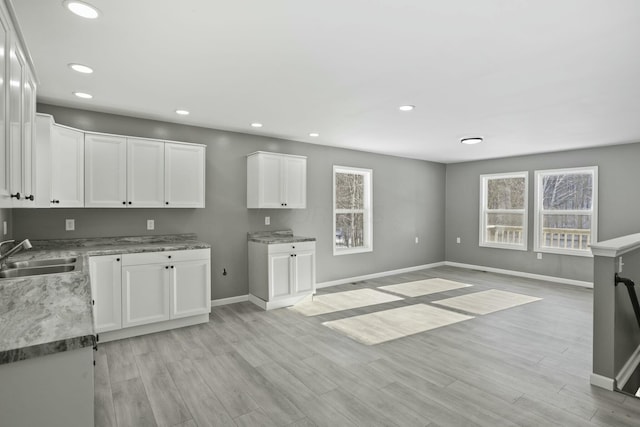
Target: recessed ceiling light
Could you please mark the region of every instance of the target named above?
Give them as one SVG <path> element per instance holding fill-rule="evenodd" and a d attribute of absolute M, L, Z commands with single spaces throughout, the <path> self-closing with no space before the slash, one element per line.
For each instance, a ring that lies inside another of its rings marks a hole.
<path fill-rule="evenodd" d="M 73 92 L 74 95 L 80 98 L 86 99 L 90 99 L 94 97 L 90 94 L 81 92 Z"/>
<path fill-rule="evenodd" d="M 175 113 L 179 115 L 189 115 L 190 113 L 190 112 L 186 110 L 179 109 L 174 111 L 176 112 Z"/>
<path fill-rule="evenodd" d="M 255 122 L 253 123 L 251 123 L 251 127 L 257 128 L 261 128 L 263 125 L 263 124 Z"/>
<path fill-rule="evenodd" d="M 399 110 L 404 111 L 411 111 L 416 107 L 413 105 L 403 105 L 399 107 Z"/>
<path fill-rule="evenodd" d="M 71 63 L 70 65 L 69 63 L 69 67 L 75 71 L 80 73 L 87 74 L 93 73 L 93 69 L 87 66 L 80 64 Z"/>
<path fill-rule="evenodd" d="M 470 137 L 468 138 L 463 138 L 459 141 L 463 144 L 470 145 L 477 144 L 483 142 L 483 138 L 481 137 Z"/>
<path fill-rule="evenodd" d="M 319 137 L 319 133 L 315 132 L 313 132 L 308 134 L 310 135 L 308 136 L 313 137 Z"/>
<path fill-rule="evenodd" d="M 89 19 L 94 19 L 98 18 L 99 14 L 98 10 L 93 6 L 87 3 L 81 1 L 73 0 L 65 0 L 63 3 L 66 8 L 73 13 L 81 17 Z"/>

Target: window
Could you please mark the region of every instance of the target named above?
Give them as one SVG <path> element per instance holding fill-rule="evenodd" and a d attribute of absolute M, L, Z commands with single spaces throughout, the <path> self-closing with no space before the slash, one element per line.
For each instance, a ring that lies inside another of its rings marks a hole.
<path fill-rule="evenodd" d="M 348 254 L 372 251 L 372 170 L 338 166 L 333 166 L 334 207 L 333 212 L 334 234 L 334 255 Z"/>
<path fill-rule="evenodd" d="M 483 246 L 521 250 L 527 250 L 527 236 L 528 172 L 514 172 L 501 174 L 481 175 L 480 204 L 480 228 L 479 245 Z"/>
<path fill-rule="evenodd" d="M 591 167 L 536 171 L 535 178 L 536 195 L 535 204 L 536 215 L 535 220 L 535 240 L 534 251 L 585 256 L 591 256 L 589 245 L 597 240 L 597 166 Z"/>

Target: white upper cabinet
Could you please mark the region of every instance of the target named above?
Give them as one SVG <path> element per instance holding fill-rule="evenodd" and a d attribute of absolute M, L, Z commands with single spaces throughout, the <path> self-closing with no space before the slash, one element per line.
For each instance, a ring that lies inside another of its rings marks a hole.
<path fill-rule="evenodd" d="M 32 165 L 35 104 L 35 81 L 28 53 L 18 34 L 17 22 L 12 21 L 8 8 L 11 3 L 0 2 L 0 208 L 9 207 L 33 207 L 35 198 L 32 179 L 33 170 Z"/>
<path fill-rule="evenodd" d="M 84 207 L 84 133 L 74 129 L 52 124 L 51 131 L 51 202 L 50 207 Z"/>
<path fill-rule="evenodd" d="M 127 138 L 119 136 L 85 133 L 85 207 L 125 207 L 127 203 Z"/>
<path fill-rule="evenodd" d="M 151 141 L 143 139 L 127 138 L 127 199 L 129 207 L 164 207 L 164 152 L 165 144 L 157 141 Z"/>
<path fill-rule="evenodd" d="M 205 204 L 205 147 L 198 145 L 171 143 L 165 143 L 165 206 L 177 208 L 203 208 Z"/>
<path fill-rule="evenodd" d="M 158 140 L 92 133 L 88 132 L 85 136 L 85 207 L 103 207 L 152 208 L 156 207 L 197 208 L 204 207 L 205 171 L 205 146 L 194 144 L 167 142 Z"/>
<path fill-rule="evenodd" d="M 249 155 L 247 159 L 247 208 L 306 209 L 306 157 L 275 153 L 257 152 Z"/>

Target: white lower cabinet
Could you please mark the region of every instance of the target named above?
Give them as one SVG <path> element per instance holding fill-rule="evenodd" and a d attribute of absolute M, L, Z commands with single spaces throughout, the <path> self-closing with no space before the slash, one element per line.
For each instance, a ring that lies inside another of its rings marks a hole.
<path fill-rule="evenodd" d="M 105 332 L 122 328 L 121 305 L 121 255 L 111 255 L 109 256 L 99 256 L 90 258 L 90 276 L 92 296 L 94 326 L 97 333 Z"/>
<path fill-rule="evenodd" d="M 315 293 L 315 241 L 273 244 L 268 244 L 253 242 L 249 242 L 249 269 L 250 301 L 267 310 L 292 305 L 304 298 Z"/>
<path fill-rule="evenodd" d="M 210 248 L 189 250 L 139 253 L 108 256 L 90 257 L 90 268 L 96 332 L 110 332 L 113 339 L 138 335 L 190 324 L 206 322 L 211 308 L 210 270 Z"/>

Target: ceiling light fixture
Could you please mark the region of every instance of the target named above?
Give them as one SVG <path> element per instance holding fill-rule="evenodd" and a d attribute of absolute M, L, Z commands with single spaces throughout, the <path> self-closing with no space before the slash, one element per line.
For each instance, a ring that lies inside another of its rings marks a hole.
<path fill-rule="evenodd" d="M 263 124 L 255 122 L 253 123 L 251 123 L 251 127 L 258 128 L 264 127 L 263 126 Z"/>
<path fill-rule="evenodd" d="M 467 138 L 462 138 L 460 141 L 462 144 L 471 145 L 477 144 L 483 142 L 483 138 L 481 137 L 469 137 Z"/>
<path fill-rule="evenodd" d="M 411 111 L 416 107 L 413 105 L 403 105 L 399 107 L 399 110 L 404 111 Z"/>
<path fill-rule="evenodd" d="M 190 114 L 190 112 L 186 110 L 181 109 L 177 109 L 176 111 L 175 109 L 175 113 L 179 115 L 183 115 L 185 116 Z"/>
<path fill-rule="evenodd" d="M 72 63 L 68 65 L 71 69 L 77 72 L 85 74 L 89 74 L 93 73 L 93 69 L 87 66 L 80 64 Z"/>
<path fill-rule="evenodd" d="M 99 13 L 97 9 L 93 6 L 87 3 L 81 1 L 73 0 L 66 0 L 62 3 L 68 10 L 77 15 L 84 18 L 89 19 L 95 19 L 99 17 Z"/>
<path fill-rule="evenodd" d="M 308 136 L 313 137 L 319 137 L 319 133 L 315 132 L 313 132 L 308 134 L 310 135 Z"/>
<path fill-rule="evenodd" d="M 90 99 L 94 97 L 90 94 L 81 92 L 73 92 L 73 94 L 77 97 L 85 99 Z"/>

